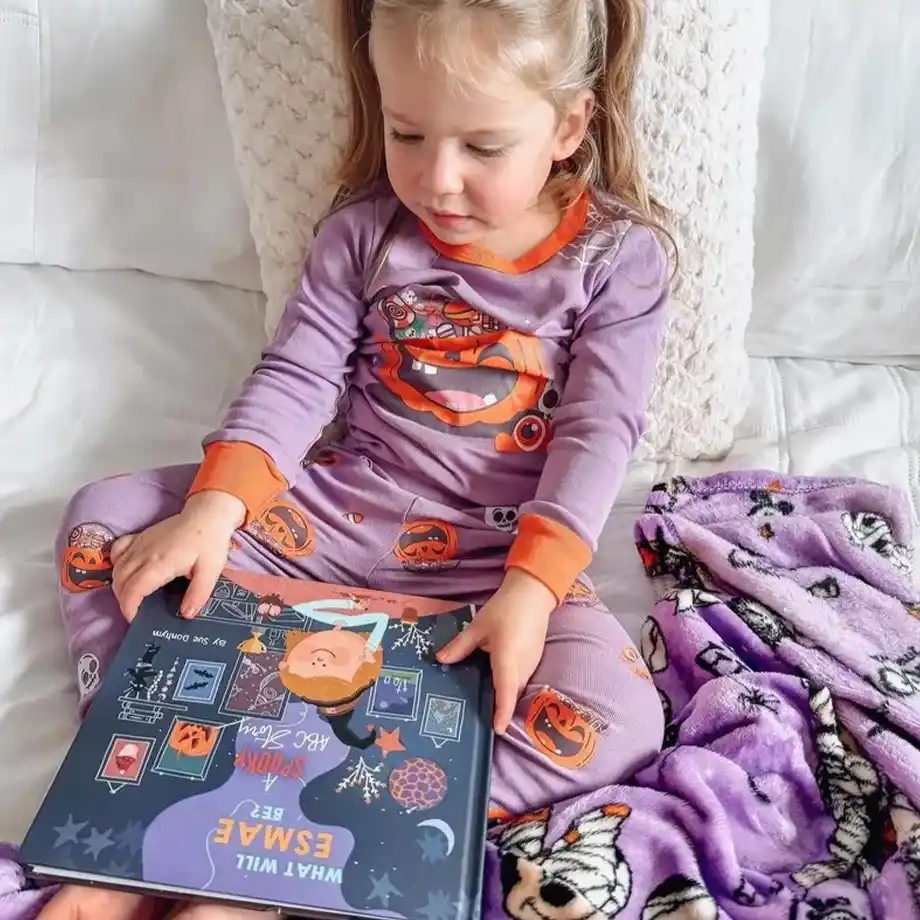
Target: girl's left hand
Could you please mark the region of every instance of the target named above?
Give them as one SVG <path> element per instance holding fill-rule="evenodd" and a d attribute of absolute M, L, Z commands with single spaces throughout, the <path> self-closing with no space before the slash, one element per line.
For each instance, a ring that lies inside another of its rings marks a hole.
<path fill-rule="evenodd" d="M 555 597 L 540 581 L 522 570 L 512 569 L 507 572 L 501 587 L 476 614 L 470 624 L 437 654 L 438 661 L 449 664 L 461 661 L 478 648 L 489 653 L 495 696 L 494 731 L 502 735 L 509 725 L 521 693 L 535 671 L 542 656 L 551 612 L 557 605 Z"/>

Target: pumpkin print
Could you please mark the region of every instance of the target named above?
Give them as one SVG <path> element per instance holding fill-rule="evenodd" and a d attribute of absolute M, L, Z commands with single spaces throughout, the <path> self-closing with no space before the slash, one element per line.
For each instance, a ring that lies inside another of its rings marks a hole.
<path fill-rule="evenodd" d="M 585 715 L 571 702 L 551 688 L 545 687 L 533 698 L 525 719 L 526 731 L 534 747 L 559 766 L 568 769 L 577 769 L 588 764 L 595 756 L 598 738 L 598 728 L 592 719 L 590 723 Z"/>
<path fill-rule="evenodd" d="M 565 596 L 564 601 L 565 604 L 584 607 L 600 606 L 600 601 L 593 589 L 579 579 L 576 579 Z"/>
<path fill-rule="evenodd" d="M 396 558 L 406 569 L 414 571 L 425 571 L 458 566 L 459 539 L 456 527 L 443 521 L 423 520 L 406 524 L 398 537 L 393 553 Z"/>
<path fill-rule="evenodd" d="M 305 557 L 311 555 L 315 549 L 313 528 L 302 510 L 292 503 L 284 500 L 275 500 L 261 514 L 246 527 L 247 531 L 260 542 L 278 555 L 287 558 Z"/>
<path fill-rule="evenodd" d="M 109 553 L 115 537 L 110 530 L 101 524 L 94 522 L 76 525 L 69 533 L 67 546 L 63 554 L 60 577 L 64 588 L 73 593 L 85 592 L 111 584 L 113 569 Z"/>
<path fill-rule="evenodd" d="M 206 757 L 213 751 L 219 735 L 219 726 L 183 721 L 178 721 L 173 725 L 168 744 L 178 755 L 192 757 Z"/>
<path fill-rule="evenodd" d="M 435 337 L 401 338 L 394 320 L 390 317 L 390 330 L 397 340 L 380 343 L 379 398 L 395 413 L 437 430 L 462 429 L 465 435 L 492 438 L 499 452 L 531 452 L 545 449 L 551 437 L 550 417 L 558 401 L 558 387 L 550 380 L 542 351 L 542 343 L 534 337 L 484 323 L 482 315 L 463 304 L 449 304 L 442 309 L 442 326 Z M 487 328 L 494 331 L 470 334 L 473 329 Z"/>

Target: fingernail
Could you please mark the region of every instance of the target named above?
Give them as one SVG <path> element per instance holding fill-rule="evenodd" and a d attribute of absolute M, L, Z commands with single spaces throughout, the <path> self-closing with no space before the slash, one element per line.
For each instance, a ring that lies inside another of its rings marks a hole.
<path fill-rule="evenodd" d="M 193 608 L 188 608 L 180 611 L 182 618 L 190 619 L 194 618 L 197 614 L 197 609 Z"/>

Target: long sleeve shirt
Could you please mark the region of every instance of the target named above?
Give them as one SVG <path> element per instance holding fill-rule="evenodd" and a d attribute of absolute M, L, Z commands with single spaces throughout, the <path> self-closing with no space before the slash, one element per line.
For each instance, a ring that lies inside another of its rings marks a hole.
<path fill-rule="evenodd" d="M 476 245 L 447 246 L 387 193 L 346 205 L 323 222 L 275 336 L 219 428 L 205 439 L 205 458 L 191 492 L 217 488 L 240 497 L 250 519 L 295 482 L 305 455 L 343 404 L 347 431 L 342 446 L 363 455 L 410 491 L 459 507 L 518 507 L 518 529 L 505 566 L 524 569 L 546 584 L 560 600 L 591 558 L 644 425 L 644 410 L 655 368 L 667 297 L 667 259 L 653 231 L 596 205 L 586 195 L 567 210 L 555 233 L 517 260 L 507 261 Z"/>

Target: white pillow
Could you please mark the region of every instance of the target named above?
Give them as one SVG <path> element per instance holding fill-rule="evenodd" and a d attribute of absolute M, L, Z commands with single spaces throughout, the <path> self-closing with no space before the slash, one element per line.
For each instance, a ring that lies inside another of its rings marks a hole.
<path fill-rule="evenodd" d="M 677 211 L 682 266 L 655 388 L 651 398 L 644 452 L 692 456 L 725 453 L 748 403 L 743 335 L 750 309 L 753 266 L 752 228 L 758 98 L 767 29 L 767 0 L 696 0 L 660 0 L 655 6 L 639 89 L 640 124 L 647 143 L 653 190 Z M 312 239 L 313 225 L 335 193 L 329 179 L 344 128 L 344 92 L 319 0 L 206 0 L 220 76 L 268 300 L 267 331 L 274 330 Z"/>
<path fill-rule="evenodd" d="M 916 3 L 803 3 L 799 0 L 773 0 L 773 24 L 762 97 L 754 309 L 748 335 L 748 349 L 759 355 L 799 356 L 892 363 L 920 352 L 920 48 L 920 6 Z"/>
<path fill-rule="evenodd" d="M 53 264 L 75 269 L 133 268 L 163 275 L 215 281 L 252 289 L 260 288 L 259 268 L 248 226 L 248 211 L 236 170 L 203 4 L 186 0 L 0 0 L 0 261 Z"/>

